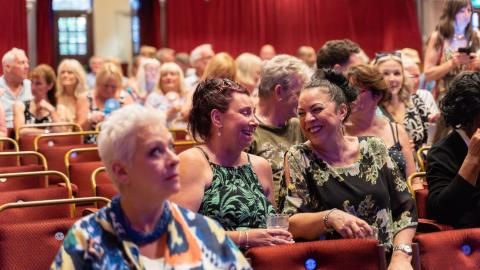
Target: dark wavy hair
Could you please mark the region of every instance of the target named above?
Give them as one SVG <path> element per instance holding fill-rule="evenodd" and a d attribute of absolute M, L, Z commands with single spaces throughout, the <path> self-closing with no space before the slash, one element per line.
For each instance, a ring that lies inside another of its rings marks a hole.
<path fill-rule="evenodd" d="M 360 48 L 358 44 L 348 39 L 344 39 L 342 40 L 332 40 L 327 42 L 318 50 L 316 63 L 318 68 L 333 68 L 335 64 L 344 65 L 349 61 L 351 55 L 355 54 L 360 52 Z"/>
<path fill-rule="evenodd" d="M 459 74 L 453 79 L 449 88 L 445 96 L 440 103 L 440 109 L 447 125 L 456 128 L 468 129 L 471 128 L 475 118 L 480 112 L 480 72 L 475 72 L 467 71 Z"/>
<path fill-rule="evenodd" d="M 192 108 L 189 115 L 188 124 L 189 129 L 195 139 L 200 138 L 205 141 L 210 138 L 212 125 L 210 113 L 215 108 L 221 112 L 225 112 L 227 111 L 235 93 L 250 95 L 247 89 L 232 80 L 224 78 L 213 78 L 199 83 L 193 95 L 192 102 Z"/>
<path fill-rule="evenodd" d="M 434 44 L 434 48 L 438 49 L 441 47 L 445 39 L 451 39 L 454 34 L 454 24 L 456 15 L 462 8 L 470 6 L 471 8 L 471 0 L 448 0 L 444 3 L 442 14 L 436 29 L 440 34 Z M 472 52 L 476 51 L 479 47 L 479 38 L 474 32 L 472 28 L 472 23 L 470 22 L 467 26 L 465 32 L 465 36 L 468 41 L 468 44 L 471 44 L 471 50 Z"/>
<path fill-rule="evenodd" d="M 311 78 L 311 79 L 305 86 L 304 91 L 316 88 L 321 88 L 326 89 L 332 100 L 336 103 L 337 107 L 342 104 L 345 104 L 347 107 L 347 114 L 344 120 L 345 122 L 351 112 L 351 103 L 357 99 L 358 93 L 357 89 L 350 86 L 346 77 L 332 69 L 318 69 Z"/>

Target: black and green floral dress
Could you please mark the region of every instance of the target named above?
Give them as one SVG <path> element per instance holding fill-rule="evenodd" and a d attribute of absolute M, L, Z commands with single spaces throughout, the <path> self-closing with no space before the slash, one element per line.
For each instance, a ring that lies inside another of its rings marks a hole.
<path fill-rule="evenodd" d="M 391 250 L 394 236 L 403 229 L 409 227 L 415 227 L 417 223 L 417 215 L 414 201 L 407 188 L 406 182 L 395 163 L 390 157 L 384 142 L 375 137 L 359 137 L 360 156 L 356 162 L 346 167 L 332 167 L 316 156 L 306 143 L 293 146 L 287 153 L 285 158 L 288 163 L 291 181 L 289 185 L 285 188 L 285 180 L 282 180 L 281 195 L 283 206 L 283 212 L 291 215 L 302 212 L 317 212 L 335 208 L 340 209 L 364 220 L 369 224 L 378 228 L 378 239 L 385 247 L 387 251 Z M 332 232 L 326 238 L 340 238 L 339 234 Z"/>
<path fill-rule="evenodd" d="M 215 220 L 221 224 L 225 230 L 234 230 L 248 228 L 266 228 L 266 215 L 275 213 L 274 207 L 263 193 L 263 189 L 258 180 L 257 176 L 253 170 L 250 160 L 250 155 L 248 155 L 248 163 L 237 167 L 226 167 L 210 162 L 208 156 L 201 148 L 197 148 L 202 151 L 208 161 L 212 169 L 213 177 L 211 185 L 204 191 L 204 195 L 198 212 Z"/>

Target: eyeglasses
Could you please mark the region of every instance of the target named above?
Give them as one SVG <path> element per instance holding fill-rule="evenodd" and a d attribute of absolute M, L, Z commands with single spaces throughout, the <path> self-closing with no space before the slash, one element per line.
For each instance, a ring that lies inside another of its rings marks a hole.
<path fill-rule="evenodd" d="M 402 57 L 402 55 L 400 51 L 393 51 L 391 52 L 380 52 L 375 54 L 375 57 L 374 64 L 378 63 L 380 59 L 388 57 L 391 57 L 398 58 L 400 61 Z"/>

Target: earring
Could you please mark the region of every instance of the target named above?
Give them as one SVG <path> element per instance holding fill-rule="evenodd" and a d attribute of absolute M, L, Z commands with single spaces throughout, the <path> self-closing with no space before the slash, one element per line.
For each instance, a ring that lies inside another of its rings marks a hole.
<path fill-rule="evenodd" d="M 222 133 L 221 132 L 222 127 L 220 127 L 217 133 L 217 136 L 220 137 L 221 137 Z"/>

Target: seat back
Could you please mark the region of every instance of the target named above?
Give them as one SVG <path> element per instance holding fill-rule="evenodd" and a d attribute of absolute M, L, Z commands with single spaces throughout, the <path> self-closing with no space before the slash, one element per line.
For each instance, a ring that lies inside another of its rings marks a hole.
<path fill-rule="evenodd" d="M 117 188 L 115 186 L 111 180 L 105 169 L 105 167 L 100 167 L 93 171 L 91 175 L 91 184 L 95 192 L 94 196 L 98 196 L 107 198 L 112 199 L 118 192 Z M 105 205 L 100 204 L 96 204 L 98 208 L 102 207 Z"/>
<path fill-rule="evenodd" d="M 19 151 L 19 147 L 18 143 L 14 140 L 10 138 L 6 137 L 0 137 L 0 153 L 7 152 L 17 152 Z M 20 165 L 18 157 L 14 156 L 2 156 L 0 159 L 0 167 L 7 166 L 16 166 Z"/>
<path fill-rule="evenodd" d="M 59 219 L 38 221 L 29 223 L 3 224 L 0 227 L 0 260 L 2 269 L 48 269 L 53 261 L 57 252 L 61 246 L 68 231 L 75 221 L 75 219 L 67 218 L 69 219 Z"/>
<path fill-rule="evenodd" d="M 378 244 L 378 241 L 369 239 L 343 239 L 339 240 L 332 240 L 297 243 L 289 245 L 269 246 L 252 248 L 247 252 L 246 256 L 251 259 L 251 264 L 254 270 L 273 269 L 289 269 L 293 270 L 316 269 L 360 269 L 359 266 L 363 269 L 386 269 L 386 261 L 384 248 Z"/>
<path fill-rule="evenodd" d="M 67 170 L 68 176 L 72 183 L 78 187 L 77 197 L 82 197 L 95 196 L 94 188 L 91 183 L 91 175 L 94 170 L 98 168 L 103 166 L 103 164 L 100 160 L 97 147 L 88 147 L 84 148 L 77 148 L 71 149 L 66 153 L 64 158 L 65 166 Z"/>
<path fill-rule="evenodd" d="M 66 204 L 61 205 L 57 205 L 27 208 L 10 208 L 0 212 L 0 224 L 8 223 L 31 222 L 40 220 L 62 218 L 72 218 L 70 206 Z M 16 191 L 0 192 L 0 206 L 10 203 L 15 203 L 47 200 L 60 199 L 69 199 L 68 188 L 60 186 L 55 186 L 55 187 L 28 189 Z"/>
<path fill-rule="evenodd" d="M 426 170 L 427 165 L 426 161 L 426 157 L 428 153 L 428 152 L 431 148 L 431 146 L 429 144 L 428 146 L 424 146 L 417 150 L 416 155 L 418 164 L 421 172 L 425 172 Z"/>
<path fill-rule="evenodd" d="M 477 229 L 468 229 L 444 231 L 417 235 L 414 240 L 418 243 L 419 249 L 421 269 L 425 270 L 438 269 L 479 269 L 480 261 L 480 229 L 476 228 Z"/>
<path fill-rule="evenodd" d="M 17 158 L 29 156 L 36 160 L 37 163 L 35 164 L 20 166 L 16 166 L 0 167 L 0 174 L 11 173 L 24 172 L 43 171 L 47 171 L 47 165 L 45 157 L 39 153 L 32 151 L 22 151 L 18 152 L 0 152 L 0 161 L 4 157 L 12 156 Z M 44 175 L 26 175 L 28 176 L 17 177 L 13 177 L 14 179 L 11 177 L 0 177 L 0 191 L 17 190 L 29 188 L 37 188 L 46 187 L 48 184 L 48 178 Z"/>
<path fill-rule="evenodd" d="M 192 140 L 192 136 L 190 134 L 187 129 L 169 129 L 169 130 L 172 135 L 174 141 L 187 141 Z"/>

